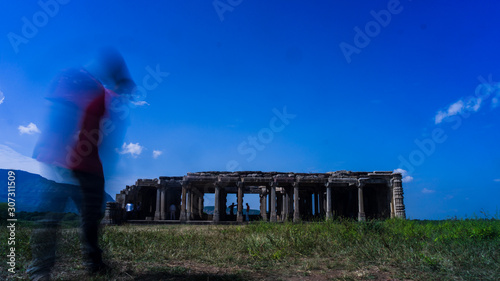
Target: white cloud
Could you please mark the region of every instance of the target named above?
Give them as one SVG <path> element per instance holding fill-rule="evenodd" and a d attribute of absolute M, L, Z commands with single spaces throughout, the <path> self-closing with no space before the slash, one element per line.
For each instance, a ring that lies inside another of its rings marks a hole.
<path fill-rule="evenodd" d="M 466 106 L 467 109 L 476 112 L 479 110 L 482 102 L 482 99 L 480 98 L 475 99 L 476 98 L 469 100 L 469 101 Z"/>
<path fill-rule="evenodd" d="M 491 107 L 494 109 L 500 105 L 500 83 L 496 82 L 493 81 L 491 75 L 489 75 L 487 81 L 484 77 L 480 77 L 480 81 L 484 82 L 476 87 L 476 95 L 480 95 L 486 100 L 491 94 Z"/>
<path fill-rule="evenodd" d="M 403 183 L 407 183 L 413 181 L 413 177 L 410 176 L 406 170 L 399 168 L 392 171 L 395 173 L 400 173 L 402 176 L 402 181 Z"/>
<path fill-rule="evenodd" d="M 460 100 L 449 106 L 447 113 L 448 116 L 457 115 L 455 114 L 461 113 L 464 107 L 464 102 L 461 100 Z"/>
<path fill-rule="evenodd" d="M 426 194 L 430 194 L 435 192 L 435 190 L 432 190 L 425 188 L 423 190 L 422 188 L 422 193 Z"/>
<path fill-rule="evenodd" d="M 159 157 L 163 152 L 159 150 L 154 150 L 153 153 L 153 158 L 155 159 Z"/>
<path fill-rule="evenodd" d="M 407 171 L 403 169 L 399 168 L 396 169 L 392 172 L 395 173 L 401 173 L 403 175 L 407 173 Z"/>
<path fill-rule="evenodd" d="M 436 114 L 435 119 L 435 124 L 437 124 L 441 123 L 443 119 L 447 117 L 446 113 L 444 112 L 440 111 Z"/>
<path fill-rule="evenodd" d="M 18 128 L 20 134 L 31 134 L 29 135 L 36 133 L 41 133 L 37 126 L 33 123 L 29 123 L 28 126 L 24 126 L 20 125 Z"/>
<path fill-rule="evenodd" d="M 467 99 L 461 99 L 456 102 L 452 104 L 445 110 L 441 110 L 436 113 L 435 120 L 435 124 L 441 123 L 445 118 L 453 116 L 467 112 L 478 112 L 481 107 L 483 103 L 483 99 L 480 97 L 471 97 Z M 497 98 L 492 98 L 492 106 L 495 107 L 498 102 Z"/>
<path fill-rule="evenodd" d="M 137 106 L 138 106 L 151 105 L 145 101 L 132 101 L 131 103 Z"/>
<path fill-rule="evenodd" d="M 442 122 L 442 120 L 448 117 L 456 115 L 462 113 L 463 110 L 465 106 L 463 101 L 461 100 L 458 101 L 450 105 L 446 111 L 440 111 L 436 114 L 435 119 L 435 124 L 438 124 Z"/>
<path fill-rule="evenodd" d="M 2 91 L 0 91 L 0 104 L 2 104 L 4 102 L 5 98 L 5 97 Z"/>
<path fill-rule="evenodd" d="M 495 182 L 500 182 L 500 179 L 494 179 Z"/>
<path fill-rule="evenodd" d="M 405 183 L 407 183 L 413 181 L 414 178 L 410 176 L 405 176 L 402 178 L 402 182 Z"/>
<path fill-rule="evenodd" d="M 134 158 L 141 154 L 144 147 L 140 145 L 138 144 L 140 143 L 131 143 L 127 144 L 125 142 L 122 146 L 121 150 L 118 151 L 118 153 L 123 154 L 131 154 Z"/>

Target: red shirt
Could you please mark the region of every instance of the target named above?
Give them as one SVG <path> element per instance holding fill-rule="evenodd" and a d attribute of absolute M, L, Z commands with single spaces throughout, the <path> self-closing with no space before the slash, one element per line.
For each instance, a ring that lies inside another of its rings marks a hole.
<path fill-rule="evenodd" d="M 78 161 L 71 162 L 69 169 L 92 173 L 103 177 L 103 170 L 101 161 L 99 156 L 98 147 L 102 140 L 102 134 L 100 128 L 100 122 L 105 113 L 105 94 L 104 92 L 90 102 L 90 104 L 85 108 L 81 122 L 78 138 L 73 148 L 72 155 Z"/>
<path fill-rule="evenodd" d="M 103 170 L 98 148 L 102 140 L 102 134 L 100 124 L 102 119 L 107 113 L 106 94 L 115 95 L 112 91 L 105 89 L 103 85 L 89 73 L 83 69 L 70 69 L 63 72 L 55 81 L 48 99 L 53 102 L 49 115 L 47 128 L 43 129 L 39 140 L 34 151 L 34 158 L 45 163 L 69 169 L 81 171 L 103 176 Z"/>

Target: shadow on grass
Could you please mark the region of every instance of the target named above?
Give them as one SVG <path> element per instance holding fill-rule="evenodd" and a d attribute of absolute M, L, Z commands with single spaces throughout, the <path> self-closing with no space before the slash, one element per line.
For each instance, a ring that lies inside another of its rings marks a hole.
<path fill-rule="evenodd" d="M 151 271 L 131 274 L 135 280 L 191 280 L 199 280 L 208 281 L 206 280 L 214 281 L 245 280 L 254 280 L 253 278 L 247 277 L 240 274 L 223 274 L 201 273 L 177 272 L 170 270 L 162 271 Z"/>
<path fill-rule="evenodd" d="M 188 267 L 180 266 L 162 266 L 145 269 L 144 272 L 137 268 L 119 273 L 119 277 L 115 275 L 116 279 L 122 280 L 121 277 L 125 280 L 188 280 L 219 281 L 234 280 L 238 281 L 255 280 L 255 278 L 252 278 L 248 272 L 227 273 L 223 272 L 201 272 L 197 270 L 194 270 Z"/>
<path fill-rule="evenodd" d="M 103 275 L 90 276 L 83 272 L 76 273 L 70 276 L 53 276 L 55 280 L 67 281 L 74 280 L 100 281 L 109 280 L 147 280 L 151 281 L 162 280 L 179 280 L 222 281 L 234 280 L 239 281 L 255 280 L 257 279 L 241 274 L 226 274 L 222 273 L 218 274 L 212 273 L 205 273 L 189 272 L 187 269 L 186 272 L 175 272 L 177 269 L 172 270 L 172 268 L 166 268 L 164 271 L 156 269 L 155 270 L 139 272 L 128 271 L 115 274 L 112 273 Z"/>
<path fill-rule="evenodd" d="M 224 281 L 242 280 L 240 281 L 247 280 L 254 280 L 253 278 L 245 277 L 241 275 L 237 274 L 200 274 L 194 273 L 192 274 L 188 273 L 180 274 L 168 272 L 160 272 L 154 271 L 156 272 L 146 272 L 138 274 L 133 274 L 134 280 L 152 280 L 150 281 L 157 280 L 193 280 L 208 281 L 206 280 L 215 281 Z"/>

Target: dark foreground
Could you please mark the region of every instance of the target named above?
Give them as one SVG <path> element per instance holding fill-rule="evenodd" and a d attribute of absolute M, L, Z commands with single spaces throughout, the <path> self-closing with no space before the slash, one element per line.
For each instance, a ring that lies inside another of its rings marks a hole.
<path fill-rule="evenodd" d="M 260 223 L 239 226 L 223 225 L 161 225 L 128 225 L 104 227 L 101 244 L 105 250 L 107 260 L 114 270 L 108 275 L 97 277 L 88 276 L 81 264 L 78 233 L 76 228 L 67 227 L 61 230 L 58 262 L 52 276 L 53 280 L 278 280 L 497 280 L 500 275 L 500 220 L 473 220 L 417 221 L 392 219 L 385 221 L 371 221 L 364 223 L 349 221 L 338 221 L 301 224 L 284 223 L 280 224 Z M 31 257 L 29 238 L 31 230 L 29 223 L 18 222 L 16 230 L 16 274 L 10 273 L 6 264 L 8 252 L 7 244 L 9 232 L 3 230 L 0 235 L 2 257 L 0 279 L 21 280 L 28 278 L 25 272 Z"/>

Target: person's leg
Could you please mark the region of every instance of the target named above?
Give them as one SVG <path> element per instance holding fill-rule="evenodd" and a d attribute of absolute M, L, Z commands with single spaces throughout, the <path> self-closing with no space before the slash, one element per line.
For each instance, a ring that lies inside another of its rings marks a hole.
<path fill-rule="evenodd" d="M 32 261 L 28 267 L 27 272 L 31 279 L 44 278 L 48 278 L 55 263 L 55 255 L 57 243 L 58 229 L 65 210 L 68 194 L 67 186 L 52 182 L 49 186 L 44 186 L 41 197 L 41 200 L 37 207 L 37 211 L 46 213 L 36 223 L 31 235 L 30 245 L 32 252 Z"/>
<path fill-rule="evenodd" d="M 103 209 L 104 193 L 104 178 L 92 174 L 80 172 L 75 172 L 75 175 L 78 179 L 80 183 L 81 197 L 81 232 L 82 250 L 84 257 L 86 267 L 91 271 L 96 271 L 103 265 L 102 256 L 102 251 L 98 244 L 98 235 L 100 222 L 104 215 Z"/>

